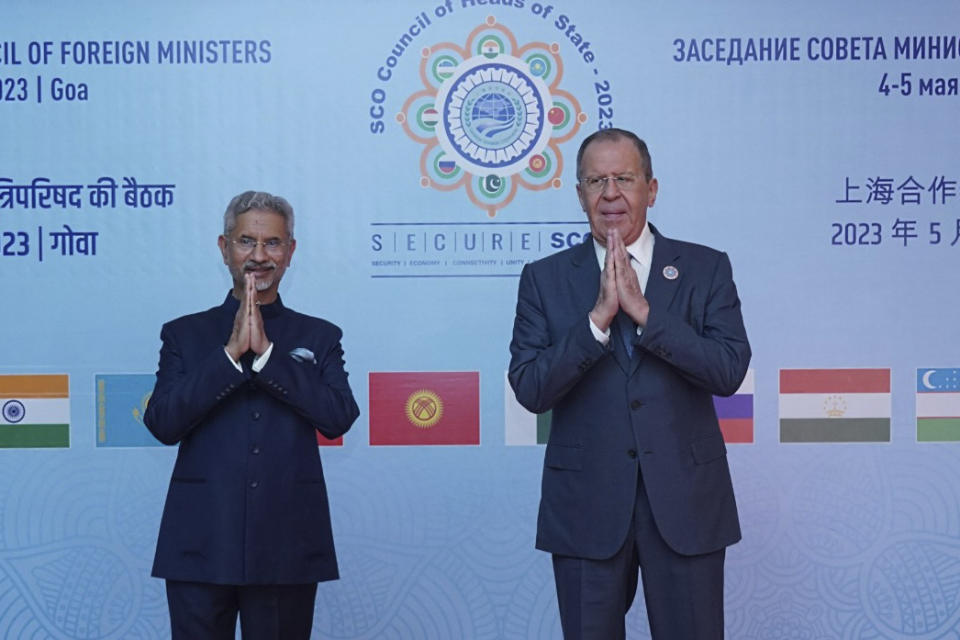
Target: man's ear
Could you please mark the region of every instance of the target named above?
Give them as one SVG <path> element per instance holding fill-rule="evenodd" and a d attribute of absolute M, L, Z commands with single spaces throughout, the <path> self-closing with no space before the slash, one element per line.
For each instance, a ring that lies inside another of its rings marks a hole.
<path fill-rule="evenodd" d="M 218 238 L 218 245 L 221 252 L 224 264 L 229 265 L 228 258 L 228 241 L 224 235 L 220 235 Z"/>

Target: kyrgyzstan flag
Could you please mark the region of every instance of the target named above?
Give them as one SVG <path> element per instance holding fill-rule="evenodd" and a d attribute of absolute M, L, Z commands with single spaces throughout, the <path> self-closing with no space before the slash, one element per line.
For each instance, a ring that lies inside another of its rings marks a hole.
<path fill-rule="evenodd" d="M 479 372 L 370 372 L 369 378 L 370 445 L 479 445 Z"/>

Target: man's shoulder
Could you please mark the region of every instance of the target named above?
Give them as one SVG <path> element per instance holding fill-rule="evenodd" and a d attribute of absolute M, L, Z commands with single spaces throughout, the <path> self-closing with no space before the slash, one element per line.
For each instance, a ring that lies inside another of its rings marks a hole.
<path fill-rule="evenodd" d="M 588 233 L 582 243 L 563 249 L 554 253 L 538 259 L 526 265 L 526 268 L 538 271 L 543 270 L 552 270 L 569 266 L 568 265 L 596 256 L 592 244 L 592 238 Z"/>
<path fill-rule="evenodd" d="M 175 318 L 164 323 L 164 326 L 174 328 L 184 326 L 189 326 L 198 323 L 208 322 L 216 318 L 223 305 L 218 305 L 208 309 L 183 315 Z"/>
<path fill-rule="evenodd" d="M 284 307 L 284 314 L 287 320 L 302 326 L 306 326 L 310 327 L 314 330 L 335 332 L 338 335 L 342 335 L 342 331 L 339 326 L 330 321 L 322 318 L 297 311 L 288 307 Z"/>
<path fill-rule="evenodd" d="M 715 248 L 705 245 L 689 241 L 681 240 L 665 236 L 654 228 L 655 238 L 654 252 L 658 250 L 704 259 L 715 259 L 721 256 L 724 252 Z"/>

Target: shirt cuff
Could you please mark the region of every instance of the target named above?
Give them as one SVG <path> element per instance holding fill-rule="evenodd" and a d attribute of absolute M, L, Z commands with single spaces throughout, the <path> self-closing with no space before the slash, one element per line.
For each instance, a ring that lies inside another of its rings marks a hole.
<path fill-rule="evenodd" d="M 606 331 L 600 330 L 593 322 L 588 313 L 588 320 L 592 334 L 597 341 L 602 345 L 607 345 L 610 339 L 610 331 L 609 326 Z"/>
<path fill-rule="evenodd" d="M 239 362 L 235 361 L 224 346 L 224 352 L 226 356 L 230 362 L 238 371 L 242 373 L 243 371 L 242 367 Z"/>
<path fill-rule="evenodd" d="M 268 347 L 264 352 L 264 353 L 256 357 L 253 362 L 251 367 L 253 372 L 259 373 L 266 364 L 272 352 L 273 344 L 275 344 L 271 342 Z"/>

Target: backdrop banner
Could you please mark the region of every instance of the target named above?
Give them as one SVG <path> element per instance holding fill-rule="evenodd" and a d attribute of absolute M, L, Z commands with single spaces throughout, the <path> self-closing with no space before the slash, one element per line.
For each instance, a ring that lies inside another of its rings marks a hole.
<path fill-rule="evenodd" d="M 589 229 L 575 191 L 577 146 L 590 132 L 613 126 L 635 130 L 649 145 L 660 192 L 649 218 L 665 236 L 713 246 L 730 254 L 754 358 L 738 394 L 718 400 L 744 535 L 727 553 L 726 635 L 737 640 L 960 638 L 960 219 L 958 8 L 950 2 L 772 2 L 515 0 L 69 2 L 6 0 L 0 29 L 0 410 L 0 638 L 168 638 L 169 626 L 163 582 L 149 576 L 163 502 L 177 449 L 153 440 L 142 422 L 154 381 L 163 322 L 220 304 L 232 283 L 216 244 L 229 198 L 249 188 L 284 195 L 295 207 L 297 250 L 280 290 L 286 305 L 342 326 L 346 365 L 362 415 L 341 441 L 320 441 L 342 579 L 319 587 L 314 624 L 315 639 L 544 639 L 561 637 L 550 557 L 533 549 L 548 416 L 522 410 L 504 379 L 522 265 L 581 242 Z M 650 637 L 641 597 L 626 618 L 630 638 Z"/>

